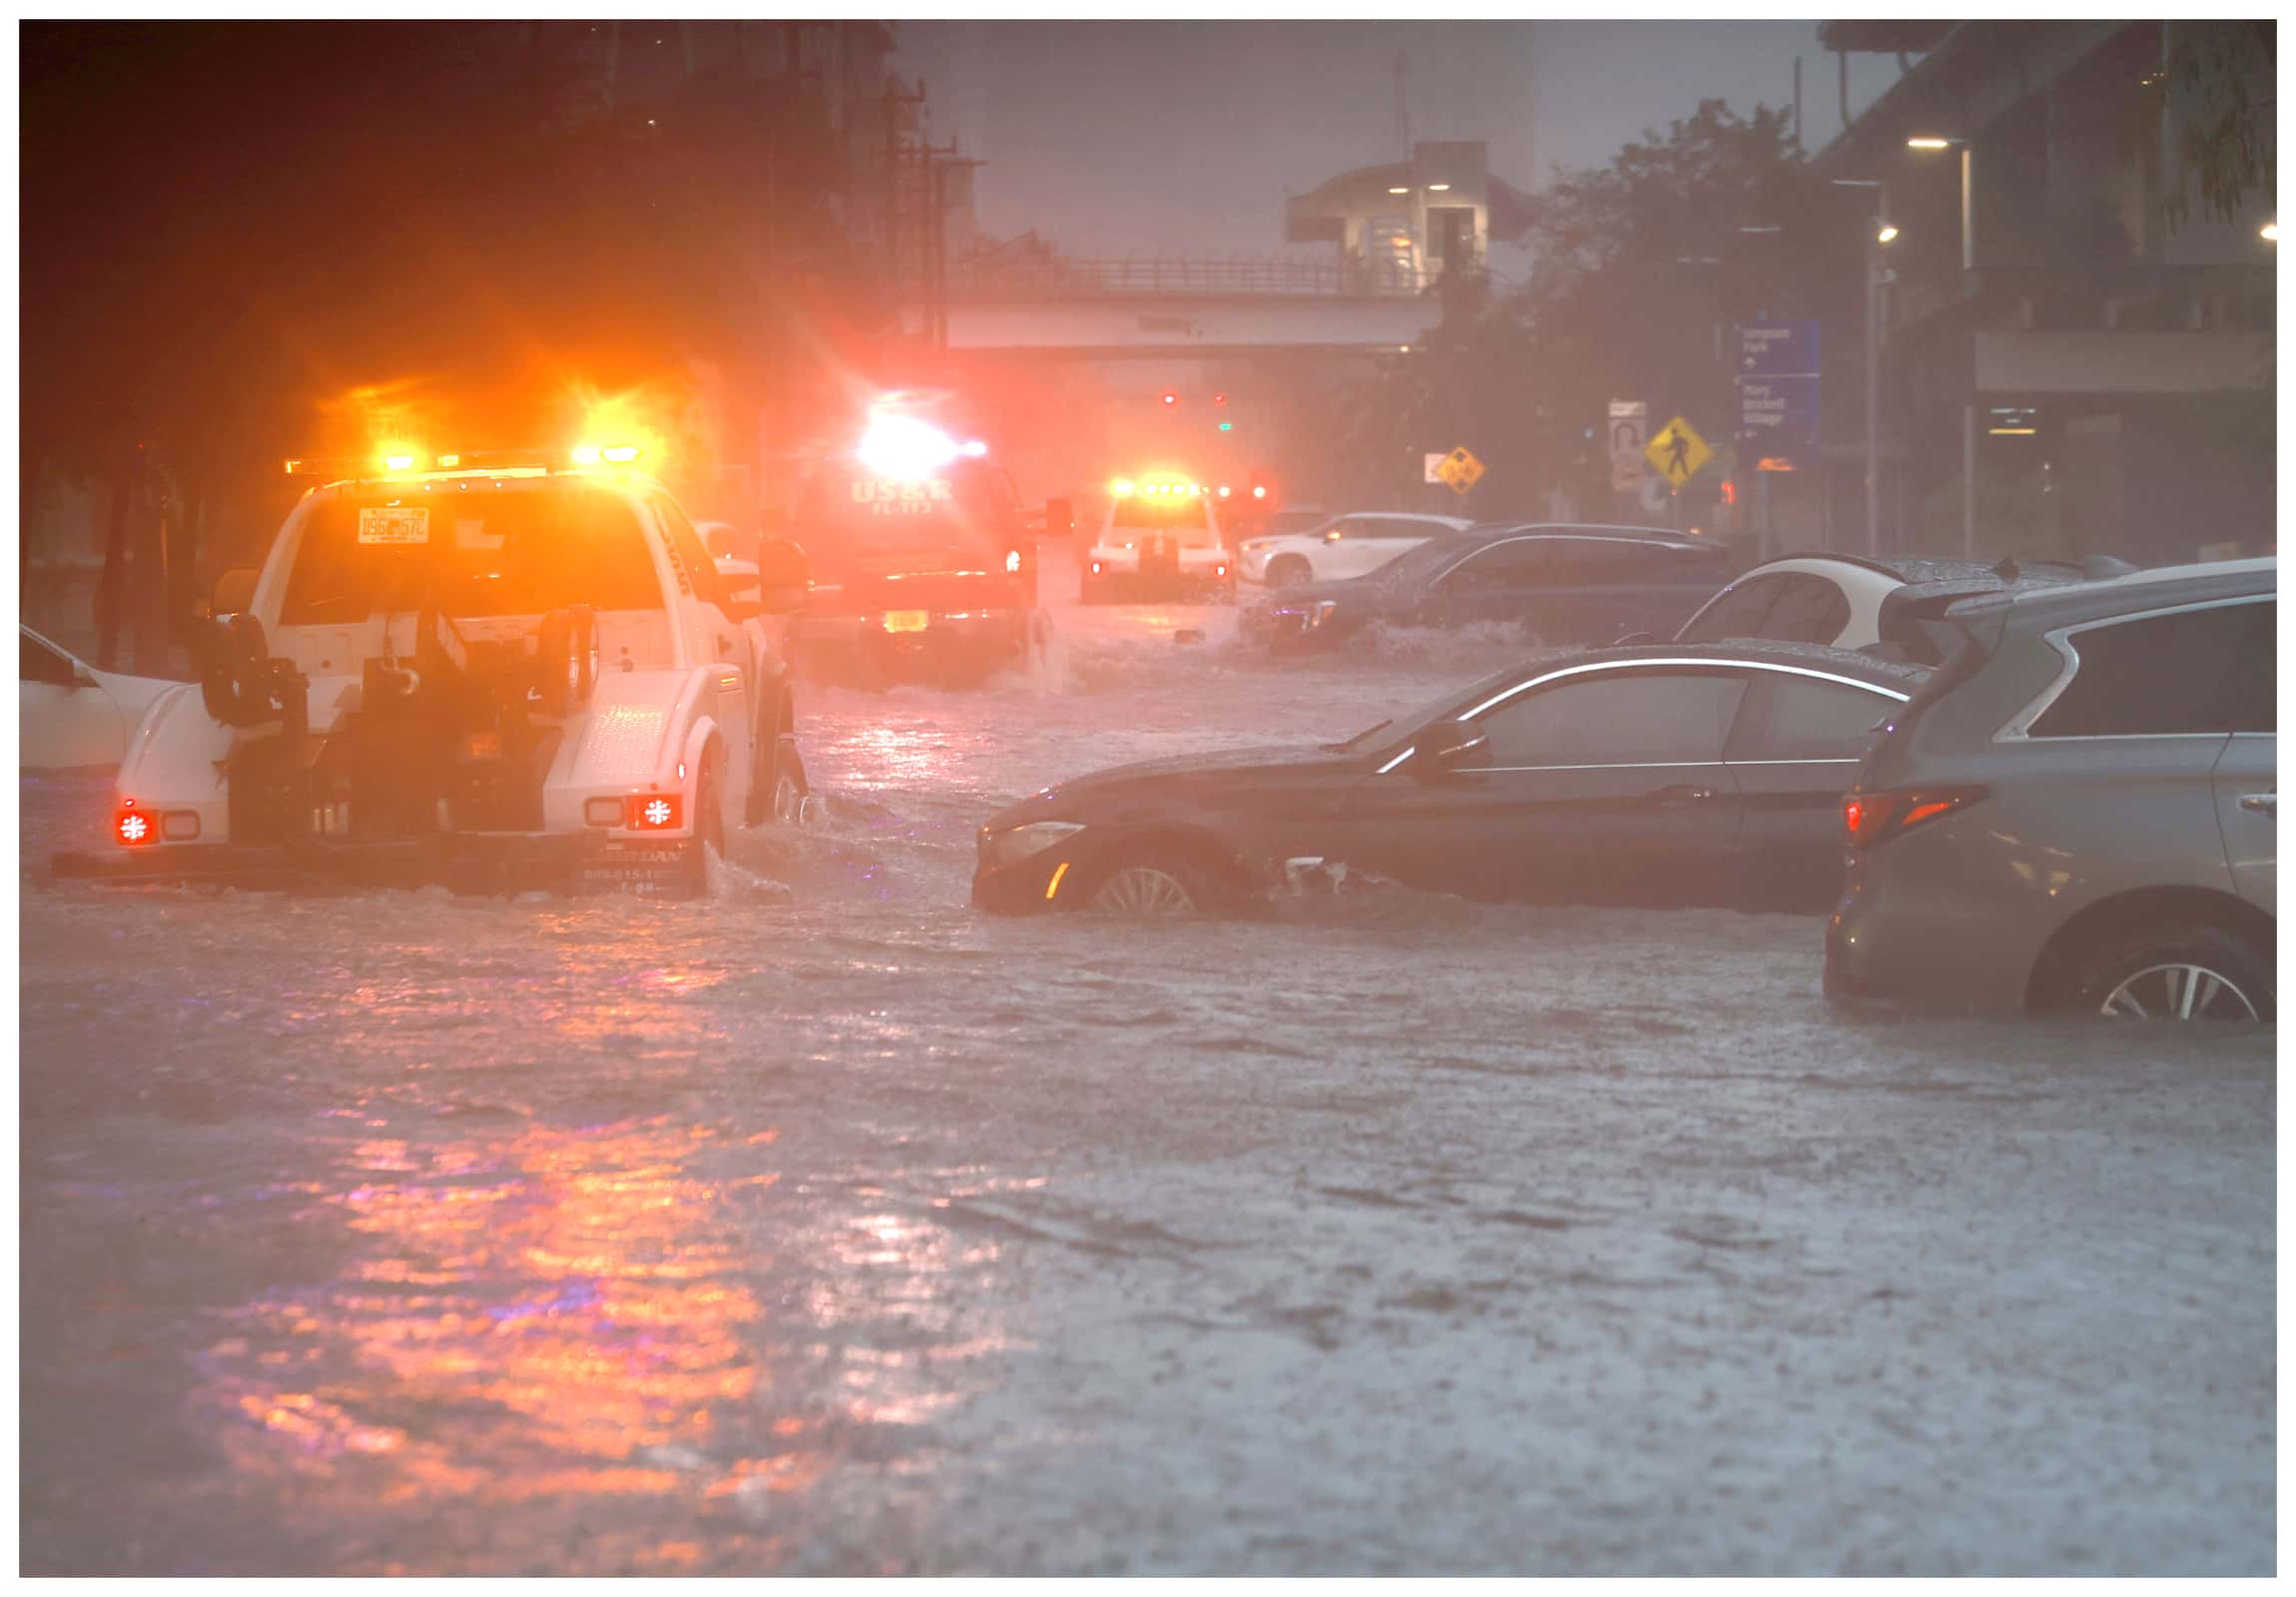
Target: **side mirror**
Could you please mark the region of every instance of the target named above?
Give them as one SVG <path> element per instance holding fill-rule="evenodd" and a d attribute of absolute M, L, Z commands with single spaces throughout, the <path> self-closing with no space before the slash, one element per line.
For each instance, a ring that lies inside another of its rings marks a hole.
<path fill-rule="evenodd" d="M 1444 723 L 1423 735 L 1422 756 L 1412 767 L 1421 781 L 1438 781 L 1479 764 L 1486 756 L 1489 739 L 1482 730 L 1470 724 L 1453 721 Z"/>
<path fill-rule="evenodd" d="M 1067 536 L 1074 528 L 1073 504 L 1069 497 L 1047 499 L 1045 504 L 1040 535 L 1051 537 Z"/>
<path fill-rule="evenodd" d="M 255 568 L 238 568 L 223 573 L 217 580 L 212 591 L 211 613 L 217 615 L 245 612 L 251 608 L 260 574 Z"/>
<path fill-rule="evenodd" d="M 731 526 L 719 525 L 710 528 L 704 540 L 706 550 L 715 561 L 734 560 L 754 563 L 756 548 L 761 538 Z"/>
<path fill-rule="evenodd" d="M 804 609 L 810 600 L 810 562 L 801 546 L 786 539 L 767 539 L 759 545 L 757 567 L 759 602 L 764 614 L 785 614 Z"/>

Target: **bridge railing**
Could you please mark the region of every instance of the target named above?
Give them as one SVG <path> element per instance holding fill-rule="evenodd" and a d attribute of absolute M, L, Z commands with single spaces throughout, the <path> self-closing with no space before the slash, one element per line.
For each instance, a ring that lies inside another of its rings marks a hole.
<path fill-rule="evenodd" d="M 952 297 L 1090 298 L 1171 295 L 1415 295 L 1426 288 L 1416 271 L 1395 266 L 1346 266 L 1336 263 L 1247 258 L 1131 258 L 1085 259 L 1025 257 L 951 261 L 948 269 L 948 291 Z"/>

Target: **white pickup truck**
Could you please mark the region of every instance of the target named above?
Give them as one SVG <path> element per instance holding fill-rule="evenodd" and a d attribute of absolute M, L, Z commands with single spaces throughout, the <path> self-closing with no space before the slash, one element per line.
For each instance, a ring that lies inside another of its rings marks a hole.
<path fill-rule="evenodd" d="M 288 515 L 261 570 L 220 579 L 201 681 L 162 693 L 134 730 L 118 777 L 109 853 L 58 855 L 57 874 L 116 880 L 289 881 L 312 877 L 380 885 L 444 884 L 458 891 L 573 890 L 701 891 L 729 826 L 801 818 L 807 794 L 788 672 L 760 617 L 802 607 L 808 582 L 795 545 L 766 543 L 741 590 L 725 578 L 668 489 L 632 468 L 478 463 L 464 455 L 438 470 L 388 470 L 312 488 Z"/>

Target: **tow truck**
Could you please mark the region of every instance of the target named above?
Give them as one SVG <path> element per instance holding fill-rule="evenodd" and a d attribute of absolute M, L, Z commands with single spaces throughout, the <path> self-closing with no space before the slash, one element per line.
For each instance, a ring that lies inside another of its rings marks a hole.
<path fill-rule="evenodd" d="M 871 683 L 913 677 L 966 682 L 1041 650 L 1049 639 L 1049 623 L 1038 605 L 1038 538 L 1069 533 L 1070 502 L 1054 498 L 1032 513 L 1025 508 L 1009 473 L 988 459 L 984 442 L 958 439 L 917 417 L 888 412 L 872 418 L 858 446 L 820 461 L 805 484 L 790 531 L 811 560 L 814 578 L 808 612 L 792 626 L 792 646 L 807 667 Z"/>
<path fill-rule="evenodd" d="M 1202 484 L 1179 475 L 1160 473 L 1112 481 L 1102 528 L 1083 565 L 1079 598 L 1085 604 L 1206 600 L 1235 602 L 1236 560 L 1223 541 L 1219 518 Z"/>
<path fill-rule="evenodd" d="M 199 680 L 162 693 L 138 724 L 118 775 L 109 853 L 57 855 L 59 877 L 252 885 L 445 886 L 461 892 L 609 890 L 681 895 L 703 892 L 729 826 L 803 819 L 808 795 L 788 672 L 761 619 L 803 606 L 807 579 L 803 553 L 787 543 L 761 543 L 754 596 L 726 582 L 669 490 L 640 470 L 637 445 L 582 444 L 563 455 L 433 456 L 394 447 L 352 474 L 309 489 L 288 514 L 260 571 L 229 571 L 216 583 Z"/>

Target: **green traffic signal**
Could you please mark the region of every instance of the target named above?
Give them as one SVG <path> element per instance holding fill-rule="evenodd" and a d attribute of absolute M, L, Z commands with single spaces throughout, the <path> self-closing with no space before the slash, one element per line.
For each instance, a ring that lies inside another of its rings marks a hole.
<path fill-rule="evenodd" d="M 1229 432 L 1233 430 L 1233 422 L 1223 420 L 1217 424 L 1217 430 L 1224 432 Z"/>

